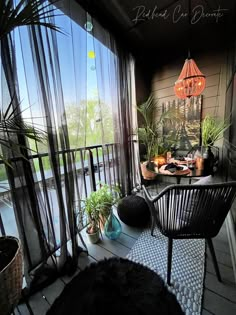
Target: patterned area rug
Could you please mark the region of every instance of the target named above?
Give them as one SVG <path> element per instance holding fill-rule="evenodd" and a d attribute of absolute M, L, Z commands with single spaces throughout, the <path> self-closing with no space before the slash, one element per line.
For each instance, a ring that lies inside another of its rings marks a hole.
<path fill-rule="evenodd" d="M 204 278 L 205 274 L 205 240 L 173 240 L 173 246 L 172 263 L 171 280 L 172 286 L 168 289 L 175 294 L 182 308 L 186 315 L 201 315 Z M 129 260 L 140 263 L 148 267 L 161 276 L 166 282 L 167 268 L 167 253 L 168 239 L 164 237 L 156 228 L 154 234 L 157 237 L 152 237 L 150 229 L 146 229 L 141 235 L 127 256 Z"/>

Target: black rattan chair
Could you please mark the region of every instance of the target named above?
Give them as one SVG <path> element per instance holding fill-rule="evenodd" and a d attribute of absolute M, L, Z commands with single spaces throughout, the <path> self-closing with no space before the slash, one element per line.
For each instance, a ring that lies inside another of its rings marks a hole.
<path fill-rule="evenodd" d="M 222 282 L 218 266 L 212 241 L 212 238 L 218 234 L 236 195 L 236 182 L 223 183 L 206 185 L 172 185 L 167 187 L 155 197 L 151 197 L 147 190 L 143 185 L 145 199 L 148 204 L 151 213 L 152 221 L 151 233 L 153 237 L 154 227 L 157 226 L 161 233 L 168 238 L 168 251 L 167 274 L 167 282 L 170 286 L 171 273 L 172 251 L 173 239 L 191 239 L 206 238 L 212 257 L 217 277 L 220 282 Z"/>

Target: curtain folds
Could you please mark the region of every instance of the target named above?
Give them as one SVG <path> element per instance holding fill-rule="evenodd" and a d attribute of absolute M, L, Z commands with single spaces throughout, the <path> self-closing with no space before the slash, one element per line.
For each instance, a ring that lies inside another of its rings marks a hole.
<path fill-rule="evenodd" d="M 122 50 L 117 52 L 119 59 L 119 80 L 120 84 L 119 87 L 120 93 L 119 112 L 117 124 L 122 132 L 117 133 L 117 141 L 120 147 L 120 162 L 122 166 L 120 169 L 120 175 L 123 181 L 122 184 L 124 194 L 129 194 L 133 191 L 135 191 L 140 188 L 141 179 L 139 169 L 139 165 L 140 161 L 139 156 L 139 148 L 137 136 L 137 130 L 138 126 L 137 121 L 136 93 L 135 92 L 135 65 L 132 56 L 125 54 Z"/>
<path fill-rule="evenodd" d="M 87 165 L 87 152 L 84 147 L 102 144 L 103 148 L 96 151 L 97 157 L 104 158 L 104 172 L 101 176 L 101 181 L 106 181 L 110 184 L 120 184 L 123 194 L 127 195 L 136 187 L 140 185 L 138 145 L 135 138 L 137 122 L 135 91 L 134 64 L 132 57 L 123 51 L 116 43 L 115 39 L 85 12 L 78 5 L 74 0 L 64 1 L 57 15 L 49 20 L 62 28 L 64 34 L 36 26 L 24 27 L 11 34 L 1 45 L 1 94 L 3 111 L 6 103 L 13 98 L 13 110 L 25 120 L 45 132 L 48 136 L 44 143 L 36 143 L 21 136 L 14 140 L 22 145 L 30 147 L 32 152 L 22 149 L 30 161 L 20 158 L 16 159 L 12 166 L 7 168 L 7 174 L 12 196 L 12 200 L 20 238 L 23 244 L 25 261 L 25 275 L 28 286 L 32 291 L 55 279 L 60 274 L 71 272 L 76 268 L 80 252 L 85 250 L 85 245 L 78 231 L 78 226 L 83 224 L 82 202 L 92 189 L 82 167 Z M 113 147 L 109 149 L 108 143 L 115 143 L 116 159 L 112 167 L 111 159 Z M 110 174 L 110 167 L 117 169 L 117 182 Z M 11 152 L 11 157 L 17 157 L 17 152 Z M 13 139 L 12 135 L 6 134 L 6 139 Z"/>
<path fill-rule="evenodd" d="M 98 85 L 99 101 L 104 100 L 111 106 L 113 117 L 114 140 L 117 146 L 117 160 L 120 182 L 123 195 L 129 194 L 133 191 L 140 188 L 141 179 L 140 175 L 139 166 L 140 160 L 137 133 L 138 126 L 137 119 L 136 94 L 135 85 L 135 62 L 132 56 L 123 49 L 116 41 L 112 35 L 101 27 L 100 24 L 93 20 L 92 22 L 94 26 L 93 32 L 94 38 L 94 47 L 96 55 L 96 72 Z M 107 47 L 105 52 L 102 48 L 101 43 Z"/>

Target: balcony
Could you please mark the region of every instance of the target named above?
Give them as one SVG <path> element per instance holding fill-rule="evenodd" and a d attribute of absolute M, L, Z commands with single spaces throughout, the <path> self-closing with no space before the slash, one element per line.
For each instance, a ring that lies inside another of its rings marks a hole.
<path fill-rule="evenodd" d="M 78 215 L 82 200 L 85 200 L 90 193 L 98 188 L 99 183 L 104 184 L 119 184 L 118 163 L 116 144 L 107 144 L 105 146 L 98 145 L 58 152 L 59 160 L 63 154 L 72 154 L 75 164 L 77 183 L 80 192 L 81 200 L 77 200 Z M 10 189 L 7 180 L 0 181 L 0 236 L 9 235 L 19 237 L 11 199 Z M 43 153 L 30 156 L 30 160 L 32 160 L 35 165 L 39 165 L 39 171 L 35 172 L 36 183 L 39 184 L 39 194 L 43 194 L 43 187 L 47 187 L 47 197 L 50 201 L 55 210 L 57 207 L 55 186 L 53 174 L 51 169 L 46 169 L 43 167 L 44 163 L 44 159 L 48 158 L 48 153 Z M 79 214 L 78 225 L 80 231 L 83 227 L 84 229 L 85 220 L 84 216 Z M 65 188 L 64 179 L 64 169 L 62 165 L 60 169 L 61 178 L 61 182 L 63 186 L 63 192 Z M 55 224 L 58 224 L 58 209 L 54 214 L 53 220 Z M 59 233 L 59 226 L 57 226 L 57 233 Z M 78 161 L 76 163 L 76 157 Z"/>
<path fill-rule="evenodd" d="M 215 143 L 219 153 L 219 181 L 236 180 L 236 46 L 234 33 L 235 19 L 235 5 L 229 0 L 221 1 L 222 8 L 211 1 L 155 1 L 146 1 L 142 4 L 137 0 L 129 2 L 114 0 L 108 6 L 107 1 L 61 0 L 61 6 L 55 1 L 35 1 L 42 6 L 50 4 L 34 16 L 25 17 L 21 15 L 15 21 L 11 14 L 18 1 L 5 1 L 0 6 L 7 6 L 0 14 L 0 64 L 1 68 L 0 83 L 0 157 L 5 154 L 16 168 L 10 168 L 0 159 L 0 236 L 11 235 L 20 238 L 24 246 L 26 267 L 23 286 L 32 289 L 31 285 L 38 270 L 56 257 L 54 266 L 57 273 L 61 266 L 66 267 L 77 254 L 75 250 L 85 249 L 79 256 L 76 273 L 72 276 L 61 276 L 49 286 L 36 287 L 37 292 L 23 297 L 12 315 L 44 315 L 72 278 L 90 264 L 113 256 L 125 258 L 139 239 L 143 229 L 129 227 L 123 223 L 121 236 L 116 240 L 108 240 L 105 236 L 96 244 L 90 244 L 86 234 L 87 218 L 81 207 L 82 202 L 101 184 L 118 184 L 124 195 L 140 194 L 141 184 L 146 184 L 155 194 L 174 181 L 164 176 L 155 184 L 141 176 L 140 161 L 144 155 L 147 163 L 148 150 L 142 152 L 142 140 L 138 133 L 139 127 L 143 128 L 143 118 L 137 108 L 151 95 L 164 113 L 169 107 L 183 111 L 185 120 L 178 125 L 178 114 L 158 130 L 153 143 L 158 145 L 168 129 L 173 137 L 180 134 L 182 145 L 189 149 L 192 140 L 197 145 L 202 146 L 201 132 L 202 122 L 206 116 L 229 121 L 229 125 Z M 230 315 L 236 313 L 236 293 L 235 289 L 236 273 L 236 209 L 234 204 L 220 232 L 214 240 L 215 248 L 223 283 L 218 282 L 208 248 L 206 252 L 206 270 L 201 315 Z M 177 99 L 174 88 L 189 48 L 206 79 L 205 88 L 197 98 Z M 18 119 L 41 131 L 47 140 L 43 143 L 31 138 L 34 133 L 24 134 L 18 124 Z M 25 144 L 30 146 L 28 163 L 15 152 L 15 148 L 7 145 L 13 140 L 18 145 L 17 152 L 25 150 Z M 191 23 L 196 15 L 201 9 L 205 12 L 196 23 Z M 153 122 L 157 122 L 160 114 L 157 109 L 152 113 Z M 19 11 L 34 1 L 22 1 L 23 5 L 16 7 Z M 191 183 L 185 177 L 180 183 Z M 12 26 L 8 28 L 7 13 Z M 14 131 L 2 128 L 4 124 Z M 60 265 L 60 256 L 66 260 Z M 154 153 L 150 153 L 150 159 L 155 158 Z M 42 279 L 46 274 L 38 272 Z M 172 153 L 176 152 L 177 140 Z M 12 124 L 11 117 L 17 118 Z"/>
<path fill-rule="evenodd" d="M 202 315 L 208 315 L 212 314 L 219 315 L 223 314 L 228 315 L 234 314 L 236 308 L 235 285 L 231 258 L 226 229 L 225 225 L 224 225 L 217 237 L 213 241 L 220 270 L 223 282 L 222 284 L 218 282 L 210 255 L 208 250 L 206 255 L 206 271 L 204 285 L 203 306 Z M 89 256 L 85 255 L 79 259 L 78 268 L 77 272 L 74 276 L 91 263 L 107 258 L 114 257 L 120 257 L 125 258 L 134 245 L 138 238 L 142 232 L 142 229 L 136 228 L 132 228 L 122 223 L 122 233 L 119 239 L 115 241 L 110 241 L 105 237 L 97 244 L 90 244 L 86 238 L 85 230 L 82 230 L 82 234 L 86 242 L 88 249 Z M 66 285 L 71 279 L 70 277 L 63 277 L 54 282 L 53 284 L 30 297 L 26 304 L 20 304 L 15 311 L 15 314 L 20 315 L 45 315 L 54 301 L 60 294 Z M 166 186 L 162 184 L 160 188 Z"/>

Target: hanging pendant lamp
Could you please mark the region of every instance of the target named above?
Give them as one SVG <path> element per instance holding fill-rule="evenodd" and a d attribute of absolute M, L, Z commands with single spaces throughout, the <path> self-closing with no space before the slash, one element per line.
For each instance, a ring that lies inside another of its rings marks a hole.
<path fill-rule="evenodd" d="M 205 75 L 203 75 L 192 58 L 188 57 L 190 58 L 186 59 L 182 70 L 178 79 L 175 83 L 174 89 L 175 93 L 178 98 L 183 99 L 189 98 L 192 96 L 196 96 L 201 94 L 205 87 L 206 82 Z"/>

